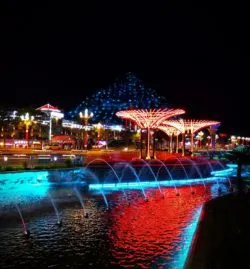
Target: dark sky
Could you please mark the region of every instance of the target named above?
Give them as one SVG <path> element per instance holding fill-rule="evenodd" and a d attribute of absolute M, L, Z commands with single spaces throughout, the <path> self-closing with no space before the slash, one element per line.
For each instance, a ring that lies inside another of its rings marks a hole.
<path fill-rule="evenodd" d="M 133 72 L 145 82 L 146 86 L 153 88 L 160 94 L 164 95 L 170 103 L 186 109 L 187 117 L 211 119 L 223 121 L 221 130 L 227 132 L 239 135 L 250 135 L 247 107 L 248 100 L 240 82 L 240 51 L 237 7 L 215 3 L 208 6 L 193 7 L 190 5 L 177 7 L 173 6 L 131 5 L 117 1 L 118 5 L 105 3 L 101 4 L 95 1 L 77 6 L 69 1 L 64 5 L 59 2 L 54 5 L 45 2 L 40 7 L 36 1 L 27 2 L 16 5 L 12 0 L 7 6 L 1 10 L 0 81 L 1 94 L 0 105 L 10 104 L 20 106 L 35 105 L 39 106 L 49 102 L 66 110 L 75 107 L 87 95 L 93 93 L 95 89 L 108 86 L 114 82 L 116 78 L 129 71 Z"/>

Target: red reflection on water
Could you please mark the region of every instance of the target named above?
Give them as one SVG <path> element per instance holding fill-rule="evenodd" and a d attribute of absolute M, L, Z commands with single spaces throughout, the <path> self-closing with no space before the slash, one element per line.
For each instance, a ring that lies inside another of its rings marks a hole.
<path fill-rule="evenodd" d="M 195 212 L 206 200 L 210 198 L 210 193 L 204 194 L 204 186 L 194 186 L 195 193 L 193 196 L 189 187 L 180 187 L 178 189 L 182 195 L 176 197 L 174 188 L 162 189 L 167 195 L 163 200 L 158 189 L 147 190 L 149 201 L 145 202 L 139 191 L 129 192 L 133 199 L 130 206 L 125 199 L 119 202 L 121 203 L 112 209 L 112 223 L 110 224 L 109 231 L 110 238 L 113 245 L 112 250 L 112 255 L 118 264 L 129 267 L 133 265 L 142 268 L 147 268 L 153 264 L 159 266 L 172 258 L 175 253 L 181 246 L 184 239 L 182 237 L 184 228 L 189 224 Z M 113 194 L 111 199 L 117 199 L 116 194 Z M 158 261 L 161 256 L 161 262 Z"/>

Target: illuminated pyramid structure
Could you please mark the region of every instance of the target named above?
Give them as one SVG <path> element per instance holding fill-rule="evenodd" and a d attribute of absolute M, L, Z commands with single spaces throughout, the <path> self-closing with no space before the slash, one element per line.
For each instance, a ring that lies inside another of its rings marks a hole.
<path fill-rule="evenodd" d="M 87 98 L 73 110 L 68 113 L 68 117 L 72 119 L 76 119 L 81 111 L 84 111 L 87 107 L 90 112 L 94 114 L 92 121 L 96 123 L 100 122 L 104 124 L 117 124 L 121 123 L 121 119 L 120 119 L 114 114 L 121 110 L 132 109 L 130 108 L 136 109 L 138 108 L 143 109 L 158 108 L 167 107 L 165 98 L 158 95 L 156 91 L 150 88 L 146 88 L 142 82 L 133 73 L 129 72 L 120 80 L 117 79 L 115 83 L 111 86 L 106 89 L 101 89 L 97 90 L 94 94 Z"/>

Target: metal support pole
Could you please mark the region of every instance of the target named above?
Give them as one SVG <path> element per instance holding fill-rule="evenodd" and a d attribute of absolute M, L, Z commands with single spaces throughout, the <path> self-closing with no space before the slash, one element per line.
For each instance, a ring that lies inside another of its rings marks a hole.
<path fill-rule="evenodd" d="M 29 128 L 27 123 L 26 126 L 26 133 L 25 138 L 26 136 L 26 140 L 28 143 L 29 135 Z"/>
<path fill-rule="evenodd" d="M 173 135 L 171 132 L 170 139 L 170 148 L 169 152 L 172 153 L 173 153 Z"/>
<path fill-rule="evenodd" d="M 26 122 L 26 131 L 25 129 L 26 133 L 25 136 L 27 144 L 27 148 L 29 148 L 29 126 Z"/>
<path fill-rule="evenodd" d="M 150 159 L 150 129 L 148 126 L 147 131 L 147 144 L 146 155 L 146 159 Z"/>
<path fill-rule="evenodd" d="M 156 144 L 155 146 L 155 133 L 153 136 L 153 154 L 152 158 L 155 159 L 156 159 L 156 157 L 155 150 L 156 152 L 155 148 Z"/>
<path fill-rule="evenodd" d="M 182 148 L 182 156 L 185 156 L 185 132 L 183 132 L 182 135 L 182 145 L 183 143 Z"/>
<path fill-rule="evenodd" d="M 52 130 L 52 117 L 50 112 L 50 117 L 49 130 L 49 141 L 51 144 Z"/>
<path fill-rule="evenodd" d="M 193 156 L 194 146 L 194 135 L 192 131 L 191 133 L 191 153 Z"/>
<path fill-rule="evenodd" d="M 177 133 L 176 138 L 176 153 L 178 153 L 179 147 L 178 148 L 179 140 L 178 142 L 179 136 Z"/>
<path fill-rule="evenodd" d="M 142 129 L 141 127 L 140 134 L 140 154 L 139 158 L 141 159 L 143 156 L 143 140 L 142 133 Z"/>

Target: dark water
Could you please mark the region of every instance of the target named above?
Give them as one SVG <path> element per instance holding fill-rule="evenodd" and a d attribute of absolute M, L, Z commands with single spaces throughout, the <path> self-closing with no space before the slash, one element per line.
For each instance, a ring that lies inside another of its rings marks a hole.
<path fill-rule="evenodd" d="M 204 193 L 204 188 L 201 184 L 193 187 L 196 195 L 191 194 L 189 187 L 179 187 L 180 196 L 175 196 L 175 188 L 161 188 L 166 197 L 162 198 L 158 188 L 145 190 L 149 200 L 144 202 L 141 190 L 127 190 L 128 201 L 121 192 L 111 192 L 106 195 L 110 207 L 107 211 L 102 195 L 92 192 L 84 193 L 80 190 L 84 203 L 85 209 L 89 214 L 89 218 L 84 218 L 83 210 L 71 188 L 49 188 L 47 192 L 53 196 L 63 223 L 60 228 L 56 223 L 57 219 L 51 203 L 45 195 L 36 199 L 32 196 L 30 203 L 20 204 L 26 224 L 31 233 L 31 237 L 27 240 L 22 233 L 22 224 L 14 205 L 5 205 L 0 212 L 0 268 L 7 268 L 145 268 L 183 268 L 192 237 L 202 204 L 216 194 L 215 185 L 210 185 L 208 193 Z"/>

